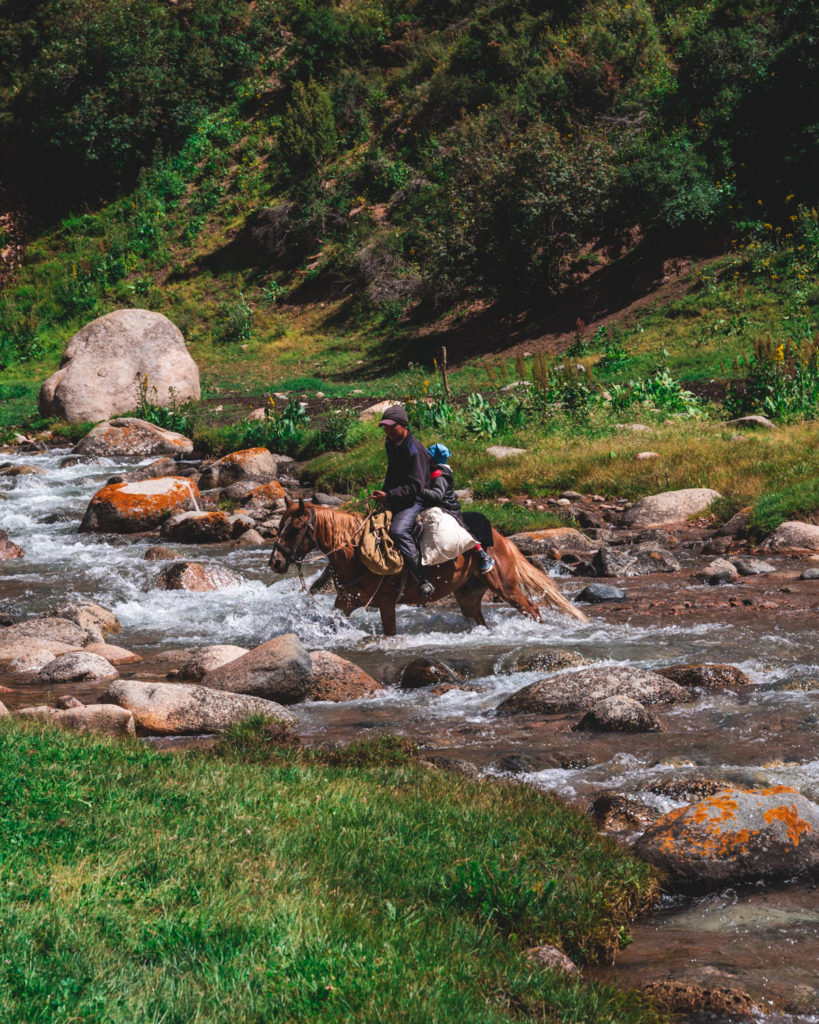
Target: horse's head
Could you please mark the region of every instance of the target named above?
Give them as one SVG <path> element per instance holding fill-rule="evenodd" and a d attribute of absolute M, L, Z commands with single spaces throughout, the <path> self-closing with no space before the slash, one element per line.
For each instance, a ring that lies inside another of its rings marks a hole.
<path fill-rule="evenodd" d="M 306 505 L 302 498 L 297 502 L 288 501 L 278 529 L 269 563 L 274 572 L 282 574 L 293 564 L 300 564 L 306 555 L 316 546 L 315 529 L 315 512 L 312 506 Z"/>

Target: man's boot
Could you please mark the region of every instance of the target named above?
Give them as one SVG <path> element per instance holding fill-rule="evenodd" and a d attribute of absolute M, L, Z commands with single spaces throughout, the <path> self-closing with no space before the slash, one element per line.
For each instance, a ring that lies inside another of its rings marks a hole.
<path fill-rule="evenodd" d="M 409 572 L 415 579 L 417 583 L 421 594 L 424 600 L 428 600 L 434 594 L 434 586 L 429 580 L 418 556 L 410 556 L 405 553 L 403 555 L 405 565 Z"/>

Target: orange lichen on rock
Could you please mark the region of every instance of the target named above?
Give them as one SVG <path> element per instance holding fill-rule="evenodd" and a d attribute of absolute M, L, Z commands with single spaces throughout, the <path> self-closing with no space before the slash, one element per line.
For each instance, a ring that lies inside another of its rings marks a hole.
<path fill-rule="evenodd" d="M 135 483 L 118 483 L 105 486 L 93 496 L 80 526 L 81 533 L 99 530 L 126 533 L 155 528 L 167 514 L 177 510 L 195 507 L 200 496 L 196 483 L 185 477 L 162 477 Z"/>
<path fill-rule="evenodd" d="M 772 824 L 776 821 L 782 822 L 786 827 L 788 839 L 797 847 L 803 834 L 809 834 L 813 831 L 810 823 L 799 817 L 795 805 L 781 805 L 764 812 L 763 817 L 768 824 Z"/>

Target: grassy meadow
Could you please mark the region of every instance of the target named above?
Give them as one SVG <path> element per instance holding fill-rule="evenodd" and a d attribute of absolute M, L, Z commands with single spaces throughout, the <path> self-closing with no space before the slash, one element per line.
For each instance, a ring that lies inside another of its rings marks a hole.
<path fill-rule="evenodd" d="M 215 752 L 167 756 L 133 743 L 110 742 L 7 721 L 0 724 L 0 843 L 3 883 L 0 889 L 0 1022 L 12 1024 L 155 1024 L 388 1021 L 493 1024 L 527 1021 L 608 1024 L 647 1024 L 664 1018 L 639 996 L 533 968 L 524 957 L 525 948 L 544 941 L 557 945 L 582 964 L 606 962 L 628 937 L 628 921 L 657 897 L 652 870 L 597 834 L 591 823 L 544 794 L 494 781 L 477 782 L 426 767 L 404 745 L 388 739 L 327 753 L 272 747 L 261 724 L 250 721 L 234 728 Z"/>

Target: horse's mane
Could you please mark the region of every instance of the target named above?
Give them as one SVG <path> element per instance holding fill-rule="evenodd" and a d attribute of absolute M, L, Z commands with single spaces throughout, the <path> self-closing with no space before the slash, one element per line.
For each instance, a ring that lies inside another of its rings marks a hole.
<path fill-rule="evenodd" d="M 362 517 L 355 513 L 345 512 L 337 509 L 324 506 L 313 505 L 316 525 L 316 541 L 321 549 L 328 551 L 346 546 L 356 539 L 362 523 Z"/>

